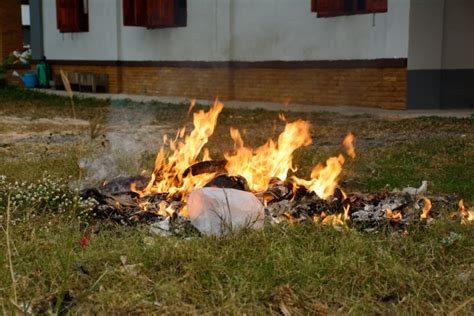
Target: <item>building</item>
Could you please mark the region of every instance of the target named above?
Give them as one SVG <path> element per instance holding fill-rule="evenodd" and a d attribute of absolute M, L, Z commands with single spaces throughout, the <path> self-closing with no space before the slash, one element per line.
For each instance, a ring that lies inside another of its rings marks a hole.
<path fill-rule="evenodd" d="M 21 17 L 22 23 L 23 43 L 25 45 L 30 45 L 30 12 L 29 5 L 27 1 L 23 0 L 22 3 L 27 3 L 21 5 Z"/>
<path fill-rule="evenodd" d="M 115 93 L 179 96 L 201 99 L 211 99 L 217 95 L 224 100 L 266 101 L 326 105 L 350 105 L 402 109 L 474 107 L 474 40 L 471 34 L 474 29 L 474 0 L 99 0 L 30 0 L 31 38 L 34 59 L 39 60 L 46 56 L 55 71 L 104 73 L 108 75 L 108 92 Z M 0 39 L 3 54 L 13 48 L 9 14 L 5 3 L 13 4 L 14 0 L 2 0 L 0 6 L 0 33 L 10 37 Z"/>

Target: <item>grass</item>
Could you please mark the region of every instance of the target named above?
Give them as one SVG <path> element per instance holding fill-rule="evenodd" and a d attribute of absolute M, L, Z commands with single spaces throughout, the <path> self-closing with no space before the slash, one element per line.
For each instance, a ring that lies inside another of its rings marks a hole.
<path fill-rule="evenodd" d="M 267 227 L 261 231 L 244 231 L 221 239 L 205 237 L 188 240 L 175 237 L 152 237 L 145 226 L 128 227 L 85 221 L 75 216 L 81 211 L 76 203 L 65 211 L 59 211 L 53 197 L 45 202 L 11 207 L 9 234 L 11 251 L 7 251 L 6 234 L 0 234 L 0 308 L 5 313 L 31 307 L 36 311 L 70 312 L 76 314 L 106 313 L 197 314 L 264 314 L 268 313 L 321 314 L 471 314 L 474 308 L 474 265 L 473 228 L 450 220 L 449 213 L 430 227 L 411 227 L 406 235 L 386 230 L 372 235 L 350 230 L 340 232 L 330 228 L 311 224 Z M 470 205 L 474 202 L 474 119 L 430 118 L 396 120 L 362 116 L 349 117 L 328 113 L 286 113 L 289 121 L 302 117 L 312 123 L 313 144 L 294 153 L 300 175 L 307 175 L 314 164 L 340 152 L 340 142 L 349 129 L 357 136 L 357 159 L 346 163 L 342 184 L 350 190 L 379 190 L 385 187 L 417 186 L 423 180 L 428 180 L 430 193 L 456 194 Z M 47 173 L 65 181 L 78 180 L 83 174 L 77 163 L 79 158 L 93 154 L 107 154 L 99 139 L 90 140 L 88 129 L 78 129 L 70 132 L 84 136 L 77 141 L 54 144 L 40 138 L 34 142 L 29 138 L 20 142 L 2 142 L 2 136 L 12 130 L 24 128 L 13 124 L 0 131 L 0 175 L 6 175 L 11 184 L 0 196 L 15 192 L 15 180 L 34 184 Z M 128 101 L 112 102 L 105 100 L 75 99 L 76 119 L 90 121 L 102 116 L 108 130 L 121 129 L 126 123 L 139 128 L 143 123 L 169 126 L 172 132 L 182 125 L 190 127 L 187 106 L 154 103 L 138 104 Z M 275 113 L 258 110 L 240 110 L 226 109 L 222 114 L 215 132 L 208 145 L 214 158 L 233 148 L 227 129 L 232 125 L 242 130 L 244 141 L 255 147 L 284 128 Z M 1 109 L 0 118 L 14 116 L 23 118 L 26 124 L 35 124 L 39 118 L 72 117 L 69 99 L 16 89 L 0 90 Z M 136 157 L 143 168 L 152 165 L 154 148 Z M 7 209 L 6 200 L 0 201 L 1 231 L 5 233 Z M 81 247 L 79 241 L 93 227 L 88 247 Z M 45 132 L 50 127 L 35 125 L 35 133 Z M 13 256 L 9 265 L 8 252 Z M 14 271 L 13 285 L 10 268 Z"/>
<path fill-rule="evenodd" d="M 59 217 L 49 223 L 38 221 L 34 227 L 28 222 L 17 225 L 13 230 L 16 252 L 13 263 L 17 279 L 18 294 L 23 302 L 35 305 L 47 302 L 52 297 L 67 293 L 74 297 L 74 313 L 114 312 L 119 313 L 139 312 L 148 313 L 243 313 L 260 314 L 279 310 L 283 304 L 296 313 L 311 313 L 317 310 L 358 314 L 415 313 L 443 314 L 453 310 L 470 298 L 474 289 L 468 273 L 472 270 L 472 228 L 456 224 L 440 223 L 426 231 L 410 231 L 407 236 L 384 234 L 366 235 L 353 231 L 339 233 L 331 228 L 309 225 L 270 227 L 261 232 L 244 232 L 223 239 L 205 238 L 186 240 L 171 238 L 151 238 L 143 228 L 117 227 L 102 227 L 98 235 L 93 235 L 88 249 L 80 249 L 78 242 L 82 231 L 79 223 Z M 0 276 L 5 286 L 10 283 L 7 271 L 2 271 Z M 125 269 L 120 259 L 124 255 L 133 269 Z M 0 255 L 0 260 L 6 260 L 5 255 Z"/>

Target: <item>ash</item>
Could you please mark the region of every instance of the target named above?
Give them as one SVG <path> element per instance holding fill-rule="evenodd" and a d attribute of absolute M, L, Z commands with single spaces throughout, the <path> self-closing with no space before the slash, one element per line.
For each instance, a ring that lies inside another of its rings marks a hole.
<path fill-rule="evenodd" d="M 373 232 L 388 228 L 395 230 L 404 230 L 410 225 L 429 225 L 445 210 L 456 204 L 456 196 L 447 196 L 419 195 L 407 192 L 394 192 L 384 191 L 367 193 L 353 192 L 346 195 L 339 187 L 330 199 L 324 200 L 303 188 L 297 188 L 289 181 L 273 180 L 265 192 L 254 194 L 265 206 L 265 216 L 268 223 L 276 225 L 281 224 L 307 222 L 332 225 L 341 228 L 351 228 L 366 232 Z M 143 176 L 116 178 L 98 187 L 86 189 L 81 192 L 82 198 L 87 199 L 93 198 L 98 204 L 90 215 L 96 219 L 111 221 L 122 224 L 131 225 L 142 223 L 150 224 L 150 231 L 155 234 L 164 236 L 175 235 L 184 236 L 199 235 L 199 233 L 182 213 L 185 203 L 179 194 L 172 196 L 166 193 L 141 196 L 130 190 L 132 182 L 139 189 L 143 189 L 151 178 Z M 206 186 L 238 189 L 248 192 L 248 187 L 242 177 L 231 177 L 221 173 Z M 429 218 L 421 220 L 421 215 L 425 206 L 426 197 L 431 201 L 430 214 Z"/>

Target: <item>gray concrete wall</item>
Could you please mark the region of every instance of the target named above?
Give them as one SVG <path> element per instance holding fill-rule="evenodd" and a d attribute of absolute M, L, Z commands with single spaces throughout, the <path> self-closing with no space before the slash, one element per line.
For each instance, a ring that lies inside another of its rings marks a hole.
<path fill-rule="evenodd" d="M 409 26 L 408 69 L 437 69 L 441 68 L 442 61 L 443 41 L 444 13 L 444 4 L 445 0 L 412 0 L 409 17 L 410 22 Z"/>
<path fill-rule="evenodd" d="M 387 13 L 335 17 L 331 18 L 316 18 L 316 14 L 310 11 L 310 0 L 188 0 L 188 25 L 182 28 L 150 29 L 135 27 L 124 27 L 122 21 L 121 0 L 111 0 L 89 1 L 90 11 L 90 29 L 89 33 L 62 34 L 56 29 L 55 0 L 43 0 L 43 14 L 48 17 L 43 20 L 45 55 L 50 59 L 165 61 L 167 60 L 186 61 L 215 61 L 322 60 L 397 58 L 406 58 L 408 54 L 408 25 L 410 0 L 389 0 L 389 8 Z"/>
<path fill-rule="evenodd" d="M 423 69 L 474 69 L 474 0 L 412 0 L 410 12 L 409 46 L 408 51 L 408 69 L 418 70 Z"/>
<path fill-rule="evenodd" d="M 445 10 L 443 34 L 443 48 L 442 69 L 474 69 L 474 0 L 445 0 Z"/>
<path fill-rule="evenodd" d="M 410 12 L 407 88 L 407 108 L 474 108 L 474 0 L 412 0 Z"/>
<path fill-rule="evenodd" d="M 32 51 L 32 58 L 35 60 L 39 60 L 43 59 L 44 54 L 43 37 L 43 21 L 42 4 L 42 0 L 30 0 L 30 26 L 31 24 L 30 31 L 30 43 Z"/>

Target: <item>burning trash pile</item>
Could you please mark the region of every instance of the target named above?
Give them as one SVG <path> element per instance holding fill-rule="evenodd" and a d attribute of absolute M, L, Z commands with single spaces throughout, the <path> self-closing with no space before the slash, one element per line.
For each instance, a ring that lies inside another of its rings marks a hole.
<path fill-rule="evenodd" d="M 307 179 L 298 178 L 293 174 L 297 169 L 293 162 L 293 154 L 296 149 L 311 144 L 310 125 L 307 121 L 299 120 L 288 123 L 282 114 L 281 119 L 287 123 L 276 141 L 270 140 L 256 149 L 246 147 L 238 129 L 230 128 L 230 135 L 234 142 L 234 151 L 225 154 L 223 160 L 213 160 L 205 147 L 216 126 L 223 104 L 216 101 L 207 112 L 202 110 L 195 112 L 193 117 L 194 129 L 188 134 L 184 128 L 179 130 L 173 140 L 165 135 L 164 144 L 157 155 L 153 173 L 149 176 L 120 177 L 105 183 L 101 187 L 82 190 L 81 196 L 85 199 L 92 199 L 97 202 L 92 214 L 98 219 L 108 219 L 122 223 L 147 222 L 158 233 L 164 235 L 181 232 L 187 228 L 195 229 L 204 234 L 222 235 L 246 227 L 257 229 L 263 227 L 264 223 L 293 223 L 309 221 L 339 228 L 352 227 L 367 231 L 377 230 L 381 227 L 405 228 L 412 223 L 428 223 L 434 219 L 434 213 L 456 202 L 448 197 L 426 196 L 426 182 L 419 188 L 406 188 L 400 192 L 346 193 L 340 186 L 340 176 L 346 159 L 353 159 L 357 156 L 353 145 L 354 137 L 350 132 L 343 141 L 344 152 L 316 165 Z M 466 210 L 461 199 L 457 215 L 462 223 L 466 224 L 474 220 L 474 209 Z"/>

